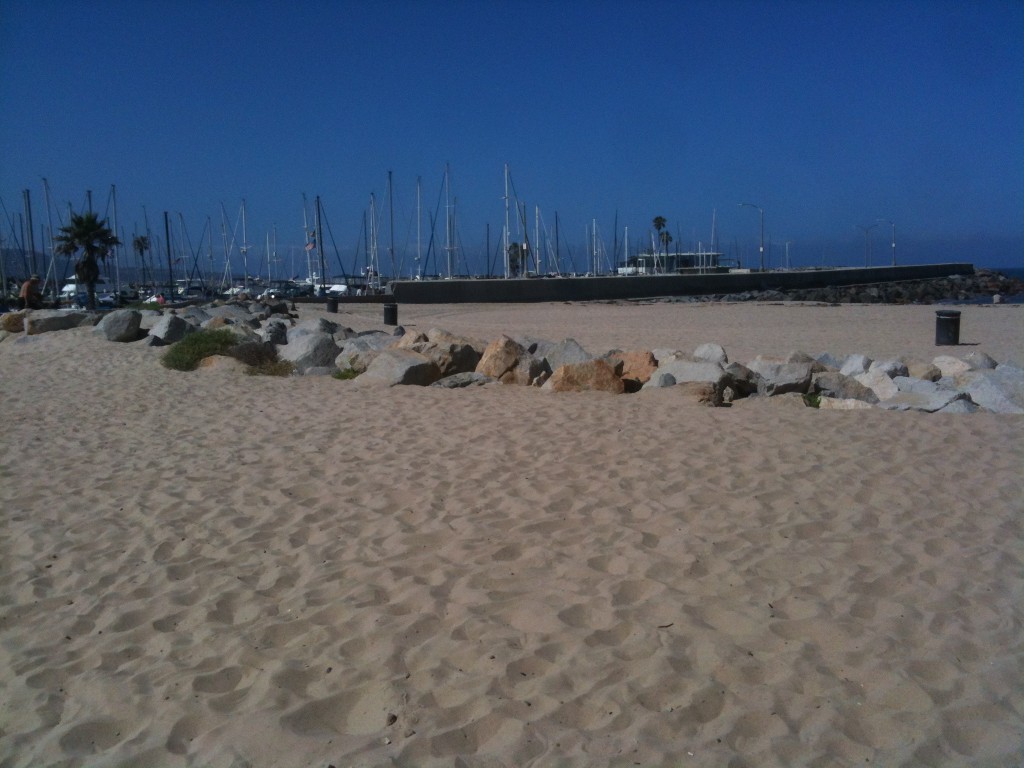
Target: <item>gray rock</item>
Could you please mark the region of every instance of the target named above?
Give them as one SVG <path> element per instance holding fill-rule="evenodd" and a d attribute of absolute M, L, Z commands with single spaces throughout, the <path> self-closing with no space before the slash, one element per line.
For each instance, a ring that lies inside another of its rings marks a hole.
<path fill-rule="evenodd" d="M 497 383 L 495 379 L 473 371 L 450 375 L 440 379 L 429 386 L 440 388 L 463 388 L 471 386 L 480 386 L 493 383 Z"/>
<path fill-rule="evenodd" d="M 976 413 L 983 410 L 982 408 L 969 399 L 957 399 L 935 412 L 940 413 L 965 414 Z"/>
<path fill-rule="evenodd" d="M 376 346 L 368 339 L 357 338 L 345 341 L 335 360 L 335 366 L 342 371 L 349 370 L 362 374 L 383 348 Z"/>
<path fill-rule="evenodd" d="M 292 362 L 297 372 L 304 373 L 307 369 L 317 367 L 329 367 L 334 369 L 334 362 L 339 350 L 332 336 L 322 332 L 310 332 L 289 339 L 289 344 L 278 347 L 278 354 L 280 359 Z"/>
<path fill-rule="evenodd" d="M 984 352 L 978 351 L 969 353 L 962 360 L 969 365 L 972 369 L 979 370 L 989 370 L 997 368 L 997 362 L 990 356 Z"/>
<path fill-rule="evenodd" d="M 859 354 L 848 355 L 840 367 L 839 372 L 848 376 L 855 376 L 867 372 L 872 362 L 867 356 Z"/>
<path fill-rule="evenodd" d="M 906 364 L 898 360 L 885 360 L 877 361 L 872 362 L 869 367 L 869 371 L 881 371 L 891 378 L 898 376 L 908 376 L 908 368 Z"/>
<path fill-rule="evenodd" d="M 435 362 L 422 354 L 408 349 L 387 349 L 380 352 L 373 360 L 364 373 L 355 380 L 359 383 L 390 386 L 403 385 L 429 386 L 441 378 L 440 370 Z"/>
<path fill-rule="evenodd" d="M 853 376 L 857 381 L 874 392 L 880 401 L 894 397 L 899 391 L 898 387 L 888 375 L 880 369 L 872 370 Z"/>
<path fill-rule="evenodd" d="M 694 360 L 719 364 L 724 368 L 729 362 L 726 352 L 722 346 L 716 343 L 705 343 L 696 348 L 692 356 Z"/>
<path fill-rule="evenodd" d="M 790 393 L 805 394 L 809 389 L 813 373 L 812 362 L 784 362 L 770 357 L 758 356 L 746 366 L 760 377 L 758 384 L 758 394 L 763 395 L 775 396 Z"/>
<path fill-rule="evenodd" d="M 203 310 L 204 314 L 209 318 L 220 317 L 231 321 L 235 323 L 246 323 L 254 325 L 258 324 L 259 320 L 254 314 L 250 312 L 247 306 L 240 303 L 230 303 L 222 305 L 212 305 L 206 306 Z"/>
<path fill-rule="evenodd" d="M 659 364 L 657 372 L 671 374 L 677 383 L 689 382 L 728 383 L 729 376 L 720 364 L 711 362 L 683 360 L 675 358 Z"/>
<path fill-rule="evenodd" d="M 842 366 L 843 362 L 830 353 L 826 352 L 817 356 L 816 361 L 829 370 L 839 371 Z"/>
<path fill-rule="evenodd" d="M 310 318 L 288 329 L 288 344 L 293 343 L 293 339 L 303 336 L 310 335 L 327 335 L 333 337 L 340 330 L 340 324 L 321 317 L 319 318 Z"/>
<path fill-rule="evenodd" d="M 567 338 L 555 344 L 551 345 L 539 355 L 540 351 L 532 353 L 538 358 L 546 361 L 549 370 L 554 371 L 562 366 L 583 363 L 595 358 L 573 339 Z"/>
<path fill-rule="evenodd" d="M 198 330 L 197 326 L 191 323 L 179 316 L 174 314 L 166 314 L 161 317 L 153 326 L 149 331 L 149 335 L 158 337 L 163 341 L 167 343 L 174 343 L 181 340 L 187 335 L 192 333 Z"/>
<path fill-rule="evenodd" d="M 99 319 L 99 314 L 85 311 L 43 310 L 28 310 L 24 316 L 24 327 L 26 335 L 34 335 L 56 331 L 66 330 L 83 326 L 94 325 Z"/>
<path fill-rule="evenodd" d="M 118 342 L 133 342 L 139 339 L 141 320 L 141 313 L 135 310 L 127 309 L 119 309 L 105 314 L 93 330 L 93 334 L 102 335 L 109 341 Z"/>
<path fill-rule="evenodd" d="M 879 398 L 874 391 L 862 384 L 853 377 L 844 375 L 836 371 L 820 373 L 813 375 L 809 392 L 821 394 L 825 398 L 832 398 L 842 400 L 855 399 L 870 404 L 877 403 Z"/>
<path fill-rule="evenodd" d="M 927 412 L 933 412 L 943 409 L 956 400 L 967 399 L 967 395 L 963 393 L 937 389 L 931 393 L 908 391 L 910 392 L 898 392 L 894 396 L 880 401 L 877 407 L 886 410 L 906 411 L 911 410 Z"/>
<path fill-rule="evenodd" d="M 973 370 L 956 375 L 953 379 L 958 389 L 970 396 L 971 400 L 989 411 L 1005 414 L 1017 414 L 1024 413 L 1024 373 L 1008 367 L 999 366 L 994 370 Z"/>
<path fill-rule="evenodd" d="M 734 362 L 725 367 L 725 371 L 729 376 L 731 380 L 730 386 L 735 392 L 738 397 L 744 398 L 758 393 L 761 380 L 759 375 L 742 364 Z"/>
<path fill-rule="evenodd" d="M 196 305 L 189 305 L 175 310 L 174 313 L 191 323 L 201 326 L 215 315 L 212 315 L 203 308 Z"/>
<path fill-rule="evenodd" d="M 640 391 L 658 389 L 675 386 L 677 382 L 674 376 L 670 373 L 664 371 L 656 370 L 647 381 L 642 386 Z"/>
<path fill-rule="evenodd" d="M 265 323 L 260 330 L 259 335 L 262 340 L 278 345 L 282 345 L 287 344 L 287 336 L 288 326 L 283 320 L 272 319 Z"/>

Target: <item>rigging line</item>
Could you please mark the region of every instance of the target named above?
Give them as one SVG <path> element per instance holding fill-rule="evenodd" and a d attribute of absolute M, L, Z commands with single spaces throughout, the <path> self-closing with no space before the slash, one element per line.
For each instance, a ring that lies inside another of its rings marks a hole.
<path fill-rule="evenodd" d="M 323 224 L 326 224 L 327 230 L 332 246 L 334 247 L 336 260 L 344 278 L 348 281 L 348 275 L 341 260 L 340 252 L 335 241 L 331 227 L 327 218 L 326 212 L 321 199 L 320 208 L 320 216 Z M 322 281 L 326 279 L 326 275 L 321 278 Z"/>

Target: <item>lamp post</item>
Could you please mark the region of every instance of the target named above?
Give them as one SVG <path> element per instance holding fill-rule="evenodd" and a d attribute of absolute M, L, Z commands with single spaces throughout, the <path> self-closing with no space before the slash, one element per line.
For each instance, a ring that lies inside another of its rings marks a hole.
<path fill-rule="evenodd" d="M 764 253 L 764 211 L 761 207 L 751 203 L 740 203 L 739 207 L 751 207 L 757 209 L 760 214 L 760 244 L 759 248 L 760 256 L 760 271 L 764 272 L 765 268 Z"/>
<path fill-rule="evenodd" d="M 786 254 L 785 259 L 785 266 L 786 270 L 790 270 L 789 246 L 794 241 L 786 241 L 785 245 L 786 249 L 785 254 Z"/>
<path fill-rule="evenodd" d="M 879 223 L 885 222 L 890 224 L 892 228 L 891 244 L 892 266 L 896 266 L 896 229 L 894 221 L 882 218 L 875 220 Z"/>
<path fill-rule="evenodd" d="M 863 231 L 865 236 L 865 267 L 870 266 L 869 245 L 869 232 L 879 225 L 877 223 L 869 226 L 855 225 L 855 226 Z"/>

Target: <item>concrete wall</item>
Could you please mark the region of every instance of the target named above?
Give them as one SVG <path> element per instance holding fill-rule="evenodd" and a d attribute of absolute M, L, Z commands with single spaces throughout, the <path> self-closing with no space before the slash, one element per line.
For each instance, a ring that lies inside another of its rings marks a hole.
<path fill-rule="evenodd" d="M 532 278 L 422 281 L 395 281 L 391 283 L 395 301 L 406 303 L 482 303 L 568 301 L 583 301 L 735 293 L 760 290 L 809 288 L 918 280 L 975 273 L 973 265 L 965 263 L 947 264 L 733 274 L 584 277 L 568 278 Z"/>

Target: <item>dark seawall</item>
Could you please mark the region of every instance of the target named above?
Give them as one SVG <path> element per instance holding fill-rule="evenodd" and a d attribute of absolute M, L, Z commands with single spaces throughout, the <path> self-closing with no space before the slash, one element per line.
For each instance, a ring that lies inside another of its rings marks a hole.
<path fill-rule="evenodd" d="M 405 303 L 516 303 L 562 301 L 590 301 L 736 293 L 747 291 L 782 290 L 883 283 L 975 274 L 973 265 L 965 263 L 769 272 L 675 275 L 495 279 L 416 281 L 393 281 L 391 285 L 395 301 Z"/>

